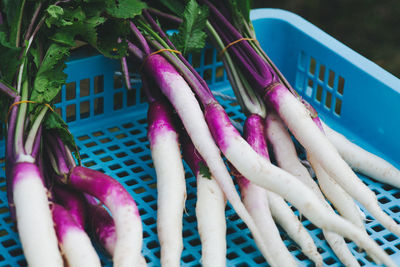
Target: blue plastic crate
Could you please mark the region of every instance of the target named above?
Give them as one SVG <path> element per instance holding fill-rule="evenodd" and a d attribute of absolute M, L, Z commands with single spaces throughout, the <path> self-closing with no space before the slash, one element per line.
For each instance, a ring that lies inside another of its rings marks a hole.
<path fill-rule="evenodd" d="M 322 118 L 330 125 L 358 144 L 390 161 L 395 166 L 400 167 L 400 120 L 400 80 L 345 46 L 303 19 L 289 12 L 275 9 L 261 9 L 252 11 L 252 18 L 260 43 L 289 81 L 319 112 Z M 59 97 L 57 110 L 69 124 L 81 152 L 83 164 L 94 169 L 103 171 L 119 180 L 133 196 L 138 204 L 144 227 L 144 241 L 143 252 L 150 266 L 159 266 L 159 248 L 156 230 L 156 182 L 146 134 L 147 128 L 146 116 L 147 105 L 141 92 L 139 80 L 134 83 L 134 90 L 124 90 L 119 72 L 119 63 L 97 55 L 82 54 L 72 57 L 67 68 L 68 80 Z M 227 210 L 227 266 L 263 266 L 267 265 L 255 246 L 246 227 L 229 206 Z M 0 241 L 0 266 L 21 266 L 26 265 L 21 247 L 8 211 L 5 190 L 4 157 L 4 140 L 0 144 Z M 200 266 L 201 246 L 198 235 L 194 208 L 196 198 L 195 179 L 187 168 L 188 197 L 183 221 L 184 251 L 182 255 L 182 266 Z M 208 47 L 198 55 L 189 56 L 192 62 L 214 90 L 232 96 L 231 89 L 216 52 L 212 47 Z M 373 181 L 361 176 L 364 182 L 376 193 L 381 205 L 396 221 L 400 223 L 400 190 Z M 369 219 L 366 224 L 368 232 L 395 261 L 400 263 L 400 240 L 381 226 L 367 213 Z M 313 237 L 327 266 L 341 266 L 323 238 L 320 230 L 306 220 L 302 221 Z M 237 104 L 229 100 L 220 99 L 232 119 L 240 123 L 245 119 Z M 301 266 L 313 265 L 301 252 L 296 245 L 283 234 L 284 241 Z M 363 252 L 359 253 L 354 243 L 348 244 L 362 266 L 372 265 Z M 102 260 L 105 266 L 112 266 L 111 260 L 102 254 Z"/>

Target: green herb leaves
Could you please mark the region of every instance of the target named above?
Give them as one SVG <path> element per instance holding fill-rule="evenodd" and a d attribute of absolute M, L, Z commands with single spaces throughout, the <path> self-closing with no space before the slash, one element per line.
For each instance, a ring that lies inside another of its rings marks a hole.
<path fill-rule="evenodd" d="M 211 173 L 208 167 L 204 162 L 200 162 L 199 165 L 199 172 L 203 177 L 207 179 L 211 179 Z"/>
<path fill-rule="evenodd" d="M 185 55 L 189 52 L 201 50 L 205 45 L 207 35 L 203 30 L 206 24 L 207 19 L 208 15 L 208 11 L 207 7 L 203 6 L 199 6 L 195 0 L 190 0 L 187 4 L 184 11 L 182 17 L 184 22 L 178 27 L 178 32 L 171 36 L 171 40 L 174 44 L 178 50 L 179 50 Z"/>
<path fill-rule="evenodd" d="M 138 15 L 140 15 L 142 11 L 146 6 L 147 5 L 143 2 L 138 0 L 120 0 L 116 1 L 107 1 L 107 5 L 106 10 L 108 14 L 116 18 L 123 18 L 121 19 L 133 18 Z"/>

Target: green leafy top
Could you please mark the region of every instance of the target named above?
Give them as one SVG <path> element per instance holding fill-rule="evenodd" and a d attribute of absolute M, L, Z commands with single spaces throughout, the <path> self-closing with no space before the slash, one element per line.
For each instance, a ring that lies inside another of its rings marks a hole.
<path fill-rule="evenodd" d="M 208 14 L 208 8 L 205 6 L 201 6 L 194 0 L 189 0 L 183 12 L 177 14 L 182 17 L 183 21 L 178 28 L 178 32 L 173 34 L 170 38 L 173 43 L 179 51 L 180 51 L 185 55 L 190 52 L 197 52 L 201 50 L 205 45 L 207 35 L 203 30 L 206 25 Z M 165 1 L 163 4 L 170 8 L 173 8 L 173 12 L 180 12 L 182 9 L 182 5 L 179 5 L 176 0 Z"/>
<path fill-rule="evenodd" d="M 201 161 L 200 163 L 199 161 L 199 172 L 202 176 L 203 177 L 207 179 L 210 179 L 211 181 L 211 173 L 208 167 L 205 163 Z"/>

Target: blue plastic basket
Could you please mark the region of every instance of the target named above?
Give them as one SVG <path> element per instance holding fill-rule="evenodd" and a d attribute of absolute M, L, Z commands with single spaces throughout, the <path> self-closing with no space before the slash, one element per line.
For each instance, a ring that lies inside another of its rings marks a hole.
<path fill-rule="evenodd" d="M 291 13 L 275 9 L 261 9 L 252 11 L 252 17 L 258 38 L 263 47 L 290 82 L 320 113 L 321 117 L 330 125 L 343 133 L 353 141 L 400 167 L 400 107 L 400 80 L 337 41 L 303 19 Z M 59 97 L 57 110 L 69 124 L 80 149 L 84 165 L 104 172 L 118 179 L 134 197 L 139 207 L 144 227 L 144 241 L 143 252 L 150 266 L 159 266 L 159 246 L 156 227 L 156 180 L 146 136 L 146 119 L 147 105 L 140 90 L 140 81 L 135 82 L 133 90 L 128 91 L 123 88 L 118 62 L 96 55 L 85 54 L 72 57 L 67 68 L 68 80 Z M 227 219 L 227 266 L 246 266 L 267 265 L 251 238 L 248 229 L 229 206 L 226 211 Z M 26 266 L 20 243 L 8 211 L 5 189 L 4 158 L 4 140 L 0 144 L 0 190 L 0 266 Z M 182 256 L 182 266 L 201 266 L 201 245 L 198 235 L 194 208 L 196 198 L 195 179 L 186 168 L 188 193 L 183 223 L 184 250 Z M 208 47 L 198 55 L 190 56 L 190 60 L 214 90 L 233 95 L 216 52 L 212 47 Z M 364 182 L 375 192 L 382 207 L 399 223 L 400 219 L 400 190 L 373 181 L 361 176 Z M 400 240 L 381 226 L 367 213 L 367 231 L 395 261 L 400 263 Z M 321 231 L 304 219 L 304 224 L 313 237 L 327 266 L 341 266 L 322 236 Z M 313 266 L 312 262 L 305 257 L 294 243 L 282 232 L 285 243 L 301 266 Z M 229 100 L 220 99 L 232 119 L 240 123 L 245 119 L 237 104 Z M 359 253 L 354 243 L 348 243 L 350 248 L 362 266 L 373 265 L 364 253 Z M 102 254 L 102 260 L 105 266 L 112 266 L 111 260 Z"/>

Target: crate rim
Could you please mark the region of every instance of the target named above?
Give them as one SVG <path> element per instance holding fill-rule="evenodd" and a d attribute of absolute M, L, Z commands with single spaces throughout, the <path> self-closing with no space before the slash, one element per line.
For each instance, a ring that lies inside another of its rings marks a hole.
<path fill-rule="evenodd" d="M 276 19 L 289 24 L 307 35 L 315 41 L 325 46 L 336 53 L 340 57 L 356 66 L 358 68 L 364 71 L 387 86 L 400 93 L 400 79 L 395 76 L 383 68 L 339 41 L 313 24 L 302 17 L 292 12 L 286 10 L 275 8 L 259 8 L 251 10 L 250 17 L 251 21 L 266 19 Z"/>

